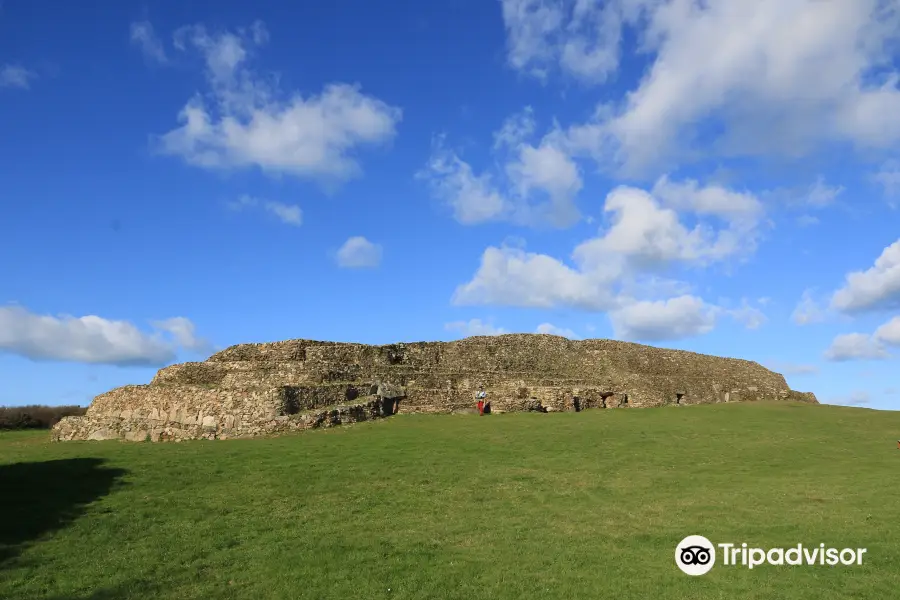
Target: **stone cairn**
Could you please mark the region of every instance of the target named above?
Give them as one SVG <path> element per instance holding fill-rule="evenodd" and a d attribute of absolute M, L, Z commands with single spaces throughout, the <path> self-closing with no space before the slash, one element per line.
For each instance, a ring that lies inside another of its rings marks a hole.
<path fill-rule="evenodd" d="M 817 403 L 814 394 L 791 391 L 783 377 L 753 362 L 602 339 L 577 341 L 543 334 L 513 334 L 496 336 L 478 336 L 452 342 L 401 343 L 381 346 L 302 340 L 232 346 L 201 362 L 178 364 L 161 369 L 149 384 L 123 386 L 95 397 L 84 416 L 63 418 L 51 431 L 55 441 L 120 439 L 130 441 L 171 441 L 247 437 L 330 426 L 378 418 L 401 412 L 440 413 L 465 412 L 474 408 L 476 391 L 483 386 L 494 413 L 517 411 L 551 412 L 764 400 L 789 400 Z"/>

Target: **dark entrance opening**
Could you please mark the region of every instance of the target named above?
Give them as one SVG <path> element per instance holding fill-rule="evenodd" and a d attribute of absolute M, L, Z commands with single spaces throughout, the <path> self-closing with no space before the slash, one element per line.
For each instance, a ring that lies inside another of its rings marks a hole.
<path fill-rule="evenodd" d="M 300 395 L 300 391 L 297 387 L 291 386 L 286 386 L 282 388 L 281 408 L 280 415 L 293 415 L 300 412 L 300 404 L 301 400 Z"/>
<path fill-rule="evenodd" d="M 676 404 L 679 405 L 681 404 L 681 399 L 683 398 L 684 394 L 682 393 L 677 393 L 676 396 Z"/>
<path fill-rule="evenodd" d="M 581 401 L 579 397 L 575 396 L 574 398 L 573 396 L 573 405 L 575 412 L 580 412 L 582 408 L 581 405 Z"/>
<path fill-rule="evenodd" d="M 623 394 L 623 398 L 621 404 L 624 406 L 628 406 L 629 402 L 629 398 L 627 393 L 625 394 Z"/>
<path fill-rule="evenodd" d="M 608 398 L 614 394 L 611 392 L 604 392 L 602 393 L 601 394 L 601 405 L 603 409 L 607 408 L 607 398 Z"/>
<path fill-rule="evenodd" d="M 382 398 L 382 412 L 384 416 L 391 416 L 399 412 L 401 398 L 397 397 L 398 398 Z"/>

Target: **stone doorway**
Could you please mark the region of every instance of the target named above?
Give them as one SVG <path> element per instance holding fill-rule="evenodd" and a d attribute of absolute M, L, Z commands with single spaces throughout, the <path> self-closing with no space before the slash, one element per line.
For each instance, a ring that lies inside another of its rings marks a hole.
<path fill-rule="evenodd" d="M 602 392 L 600 395 L 600 399 L 601 407 L 605 409 L 606 408 L 608 408 L 607 403 L 607 399 L 612 396 L 613 396 L 613 392 Z"/>

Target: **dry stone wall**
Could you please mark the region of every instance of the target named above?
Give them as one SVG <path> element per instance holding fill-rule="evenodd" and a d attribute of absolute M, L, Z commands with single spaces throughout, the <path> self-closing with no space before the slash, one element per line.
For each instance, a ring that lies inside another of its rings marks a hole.
<path fill-rule="evenodd" d="M 766 400 L 792 400 L 816 403 L 814 395 L 790 390 L 783 377 L 753 362 L 608 340 L 575 341 L 552 335 L 515 334 L 473 337 L 453 342 L 424 342 L 381 346 L 302 340 L 232 346 L 210 357 L 207 361 L 174 365 L 161 369 L 149 384 L 121 387 L 96 397 L 84 416 L 63 418 L 53 429 L 54 440 L 114 439 L 155 441 L 244 437 L 347 423 L 388 416 L 399 410 L 414 412 L 454 412 L 473 408 L 475 392 L 483 386 L 493 411 L 554 411 Z"/>

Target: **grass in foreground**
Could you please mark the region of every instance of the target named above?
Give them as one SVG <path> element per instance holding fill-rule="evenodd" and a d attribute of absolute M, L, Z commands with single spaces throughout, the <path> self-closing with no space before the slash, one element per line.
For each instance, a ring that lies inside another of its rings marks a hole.
<path fill-rule="evenodd" d="M 838 407 L 785 404 L 734 404 L 554 414 L 511 414 L 486 417 L 414 415 L 279 438 L 173 444 L 49 443 L 47 432 L 0 432 L 0 597 L 69 599 L 144 598 L 461 598 L 597 598 L 646 599 L 891 598 L 900 586 L 900 499 L 898 493 L 900 414 Z M 869 548 L 864 565 L 852 567 L 716 567 L 706 576 L 690 578 L 674 566 L 674 546 L 688 534 L 764 547 L 820 544 Z"/>

